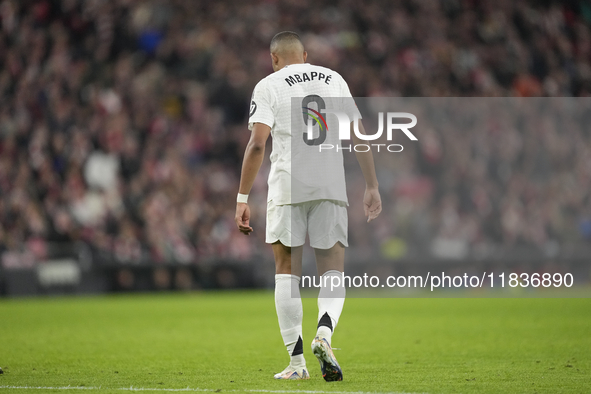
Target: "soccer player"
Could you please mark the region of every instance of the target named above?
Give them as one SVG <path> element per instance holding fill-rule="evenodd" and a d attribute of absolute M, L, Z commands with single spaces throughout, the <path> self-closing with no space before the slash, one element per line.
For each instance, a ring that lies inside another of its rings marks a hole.
<path fill-rule="evenodd" d="M 328 284 L 335 275 L 343 279 L 344 261 L 344 249 L 347 245 L 347 207 L 342 151 L 318 153 L 319 143 L 323 141 L 334 145 L 339 142 L 337 133 L 324 129 L 324 138 L 314 140 L 292 135 L 292 98 L 305 98 L 301 106 L 318 120 L 315 128 L 321 128 L 318 107 L 333 98 L 352 98 L 347 84 L 339 74 L 327 68 L 306 63 L 307 55 L 298 34 L 291 32 L 281 32 L 274 36 L 270 45 L 273 73 L 260 81 L 255 87 L 250 108 L 249 125 L 251 136 L 244 155 L 235 218 L 239 230 L 248 236 L 253 230 L 249 223 L 251 217 L 247 199 L 263 160 L 266 142 L 272 134 L 271 168 L 268 181 L 269 189 L 267 201 L 266 242 L 272 244 L 275 261 L 275 302 L 281 334 L 291 361 L 285 370 L 275 375 L 275 379 L 310 379 L 303 354 L 302 325 L 303 310 L 299 290 L 302 268 L 302 248 L 307 233 L 315 253 L 318 273 Z M 318 317 L 317 334 L 312 343 L 312 350 L 319 361 L 324 379 L 328 381 L 340 381 L 344 376 L 331 348 L 331 339 L 344 306 L 345 290 L 343 281 L 337 288 L 321 287 L 318 299 Z M 371 152 L 355 153 L 367 185 L 362 203 L 369 223 L 381 213 L 381 201 Z M 299 141 L 303 147 L 296 159 L 293 150 Z M 353 132 L 353 143 L 363 143 Z M 297 114 L 301 122 L 302 110 L 298 106 Z M 358 131 L 364 133 L 363 127 L 358 120 Z M 352 121 L 350 131 L 354 130 Z"/>

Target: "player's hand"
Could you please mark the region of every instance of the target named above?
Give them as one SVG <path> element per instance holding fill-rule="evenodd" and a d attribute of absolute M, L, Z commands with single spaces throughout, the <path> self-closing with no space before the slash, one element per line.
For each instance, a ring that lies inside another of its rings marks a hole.
<path fill-rule="evenodd" d="M 237 203 L 236 210 L 235 221 L 238 227 L 239 231 L 246 235 L 250 235 L 253 229 L 249 224 L 250 216 L 250 209 L 247 203 Z"/>
<path fill-rule="evenodd" d="M 363 200 L 364 206 L 365 215 L 368 219 L 367 220 L 368 223 L 378 217 L 382 209 L 381 199 L 379 191 L 377 188 L 366 188 Z"/>

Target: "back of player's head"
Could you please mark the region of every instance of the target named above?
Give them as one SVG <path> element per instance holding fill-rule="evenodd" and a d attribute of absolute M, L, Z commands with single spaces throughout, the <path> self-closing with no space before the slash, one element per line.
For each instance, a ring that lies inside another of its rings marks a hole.
<path fill-rule="evenodd" d="M 294 32 L 289 31 L 285 31 L 276 34 L 271 41 L 270 48 L 270 52 L 279 56 L 285 56 L 291 54 L 300 54 L 304 52 L 303 44 L 298 34 Z"/>

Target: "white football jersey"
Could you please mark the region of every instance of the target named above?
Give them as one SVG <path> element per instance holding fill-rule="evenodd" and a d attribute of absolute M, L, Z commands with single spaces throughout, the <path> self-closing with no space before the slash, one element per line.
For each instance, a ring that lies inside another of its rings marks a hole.
<path fill-rule="evenodd" d="M 343 100 L 353 103 L 348 86 L 340 74 L 327 68 L 306 63 L 289 65 L 263 79 L 256 85 L 252 97 L 249 118 L 249 127 L 250 131 L 255 123 L 262 123 L 270 126 L 273 143 L 270 157 L 271 167 L 268 182 L 269 187 L 268 201 L 273 201 L 276 205 L 293 204 L 309 201 L 326 199 L 347 202 L 342 150 L 335 148 L 340 145 L 337 116 L 325 113 L 324 110 L 337 110 L 344 105 Z M 348 103 L 348 113 L 353 111 L 360 117 L 356 108 L 352 109 Z"/>

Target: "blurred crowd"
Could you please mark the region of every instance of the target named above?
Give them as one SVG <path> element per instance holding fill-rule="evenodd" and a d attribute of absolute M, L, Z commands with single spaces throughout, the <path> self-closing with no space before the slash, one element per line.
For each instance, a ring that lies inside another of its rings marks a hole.
<path fill-rule="evenodd" d="M 442 258 L 497 258 L 503 250 L 529 251 L 529 255 L 553 258 L 566 252 L 579 255 L 591 239 L 591 189 L 585 185 L 591 185 L 591 98 L 557 97 L 445 98 L 375 98 L 357 99 L 357 105 L 368 114 L 363 120 L 371 134 L 377 127 L 377 116 L 370 108 L 391 108 L 415 114 L 420 122 L 412 129 L 419 141 L 410 141 L 403 133 L 393 134 L 394 142 L 404 146 L 403 153 L 374 152 L 381 189 L 385 199 L 383 215 L 375 223 L 376 233 L 354 232 L 352 243 L 378 251 L 382 245 L 384 254 L 398 258 L 402 252 L 423 251 Z M 348 189 L 357 192 L 352 202 L 359 211 L 363 188 L 362 177 L 356 176 Z M 364 228 L 363 218 L 357 211 L 352 228 Z M 355 171 L 355 163 L 350 162 L 350 172 Z"/>
<path fill-rule="evenodd" d="M 250 260 L 271 253 L 264 241 L 267 160 L 251 194 L 254 234 L 247 239 L 236 231 L 233 217 L 242 153 L 249 136 L 246 119 L 250 95 L 257 81 L 272 72 L 268 48 L 271 37 L 280 30 L 300 31 L 311 62 L 332 68 L 344 75 L 354 96 L 430 97 L 461 96 L 585 96 L 591 93 L 591 3 L 581 0 L 469 0 L 333 1 L 83 0 L 0 0 L 0 252 L 4 265 L 29 263 L 47 256 L 49 244 L 84 241 L 99 257 L 124 264 L 171 262 L 188 264 L 210 260 Z M 551 239 L 576 242 L 591 238 L 589 184 L 591 168 L 589 131 L 581 130 L 571 136 L 566 130 L 549 130 L 539 140 L 520 130 L 484 137 L 474 136 L 468 147 L 475 155 L 459 154 L 450 139 L 454 132 L 426 135 L 413 155 L 400 155 L 393 172 L 401 184 L 386 187 L 385 202 L 405 195 L 403 184 L 427 194 L 419 213 L 429 216 L 427 233 L 431 238 L 462 230 L 469 236 L 500 243 L 539 244 Z M 415 239 L 402 229 L 410 210 L 398 201 L 386 218 L 399 225 L 384 228 L 410 240 Z M 544 169 L 539 190 L 528 186 L 531 163 L 520 152 L 534 152 Z M 473 176 L 494 186 L 466 190 Z M 351 238 L 363 243 L 363 227 L 350 226 Z M 516 139 L 508 152 L 489 143 Z M 489 179 L 487 167 L 501 173 Z M 483 153 L 487 160 L 470 161 Z M 360 219 L 352 212 L 352 224 Z"/>

